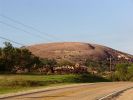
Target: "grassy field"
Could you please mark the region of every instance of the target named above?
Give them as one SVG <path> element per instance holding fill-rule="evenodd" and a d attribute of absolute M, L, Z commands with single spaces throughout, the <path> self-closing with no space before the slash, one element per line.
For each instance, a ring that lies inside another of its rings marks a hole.
<path fill-rule="evenodd" d="M 77 83 L 98 82 L 104 82 L 109 80 L 100 77 L 87 74 L 77 75 L 77 74 L 61 75 L 16 75 L 8 74 L 6 75 L 0 75 L 0 94 L 8 93 L 12 92 L 16 92 L 26 90 L 38 88 L 49 86 L 56 85 L 68 84 Z"/>

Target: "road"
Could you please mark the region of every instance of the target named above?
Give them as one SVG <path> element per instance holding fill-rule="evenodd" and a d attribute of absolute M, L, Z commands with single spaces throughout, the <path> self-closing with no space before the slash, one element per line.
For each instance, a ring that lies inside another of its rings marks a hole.
<path fill-rule="evenodd" d="M 116 100 L 133 100 L 133 88 L 131 89 L 130 89 L 121 94 Z"/>
<path fill-rule="evenodd" d="M 82 83 L 80 86 L 80 84 L 76 86 L 71 86 L 66 88 L 64 87 L 65 88 L 53 89 L 52 91 L 52 89 L 48 91 L 44 91 L 42 92 L 29 94 L 20 96 L 12 97 L 4 99 L 1 100 L 95 100 L 102 97 L 114 92 L 120 90 L 130 87 L 132 87 L 133 85 L 133 83 L 129 82 L 108 82 L 106 83 L 101 83 L 87 84 L 83 85 Z"/>

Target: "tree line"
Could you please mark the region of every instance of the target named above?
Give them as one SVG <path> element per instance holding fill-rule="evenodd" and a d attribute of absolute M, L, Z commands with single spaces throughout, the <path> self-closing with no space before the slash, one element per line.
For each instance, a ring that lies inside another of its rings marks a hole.
<path fill-rule="evenodd" d="M 111 74 L 110 78 L 115 81 L 133 81 L 133 64 L 131 63 L 120 63 L 122 64 L 117 64 L 116 66 L 116 70 Z"/>
<path fill-rule="evenodd" d="M 41 67 L 45 66 L 49 67 L 49 71 L 50 69 L 53 73 L 53 66 L 55 66 L 57 62 L 53 59 L 43 59 L 38 57 L 34 55 L 27 49 L 23 47 L 21 48 L 13 47 L 11 43 L 9 42 L 4 42 L 4 45 L 6 45 L 2 48 L 0 48 L 0 72 L 10 72 L 8 73 L 12 72 L 15 73 L 16 71 L 21 70 L 21 71 L 25 69 L 26 70 L 28 71 L 26 72 L 31 72 L 32 69 L 36 69 L 35 70 Z"/>
<path fill-rule="evenodd" d="M 73 62 L 63 60 L 59 62 L 58 60 L 58 63 L 55 59 L 41 58 L 34 55 L 27 49 L 24 47 L 19 48 L 15 47 L 9 42 L 4 42 L 4 44 L 5 46 L 0 48 L 0 72 L 17 73 L 20 71 L 20 73 L 22 72 L 26 73 L 25 72 L 29 73 L 32 72 L 44 73 L 46 74 L 50 73 L 54 74 L 56 73 L 60 74 L 65 73 L 83 73 L 90 72 L 90 73 L 99 75 L 107 73 L 107 75 L 110 70 L 110 63 L 107 59 L 95 60 L 88 58 L 85 62 L 80 65 L 77 66 L 76 63 L 71 63 Z M 125 74 L 128 79 L 132 77 L 133 69 L 131 63 L 127 62 L 125 62 L 123 60 L 119 60 L 119 63 L 116 59 L 114 60 L 113 60 L 111 64 L 113 73 L 111 76 L 114 80 L 126 80 L 127 78 L 125 79 Z M 127 74 L 127 73 L 131 73 L 130 74 L 131 75 Z M 125 63 L 123 65 L 123 62 Z"/>
<path fill-rule="evenodd" d="M 56 72 L 60 74 L 65 73 L 82 73 L 87 71 L 86 68 L 80 68 L 75 67 L 75 63 L 73 63 L 69 61 L 61 60 L 63 61 L 58 62 L 54 59 L 45 58 L 41 58 L 32 54 L 29 50 L 24 47 L 19 48 L 15 47 L 9 42 L 4 42 L 4 44 L 5 46 L 0 48 L 0 73 L 27 73 L 25 72 L 30 73 L 35 72 L 39 73 L 43 73 L 47 74 L 50 73 L 54 74 Z"/>

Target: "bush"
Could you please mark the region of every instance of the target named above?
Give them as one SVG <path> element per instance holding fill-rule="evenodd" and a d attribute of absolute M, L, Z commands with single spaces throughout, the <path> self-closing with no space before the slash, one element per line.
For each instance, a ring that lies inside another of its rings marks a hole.
<path fill-rule="evenodd" d="M 125 63 L 121 64 L 117 64 L 116 67 L 116 71 L 115 72 L 111 74 L 110 79 L 112 79 L 114 81 L 128 81 L 132 80 L 133 76 L 133 64 L 128 64 Z"/>

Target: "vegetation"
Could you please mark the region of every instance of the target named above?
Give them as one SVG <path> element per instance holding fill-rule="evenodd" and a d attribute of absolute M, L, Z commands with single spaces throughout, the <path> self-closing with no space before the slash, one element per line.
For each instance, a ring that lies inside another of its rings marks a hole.
<path fill-rule="evenodd" d="M 41 67 L 46 66 L 49 68 L 49 71 L 50 69 L 53 74 L 54 72 L 54 70 L 53 69 L 57 62 L 53 59 L 42 59 L 34 55 L 28 50 L 25 48 L 17 48 L 13 47 L 11 43 L 7 42 L 3 43 L 6 45 L 4 46 L 6 47 L 0 48 L 0 72 L 13 73 L 17 73 L 18 71 L 23 72 L 33 72 L 33 70 L 35 70 Z"/>
<path fill-rule="evenodd" d="M 111 75 L 111 79 L 115 81 L 129 81 L 133 79 L 133 64 L 123 63 L 119 64 L 118 65 L 117 63 L 115 72 Z"/>
<path fill-rule="evenodd" d="M 55 85 L 68 84 L 77 83 L 98 82 L 102 82 L 109 81 L 109 80 L 96 76 L 89 74 L 76 74 L 60 75 L 14 75 L 11 74 L 7 75 L 0 75 L 0 94 L 4 93 L 20 91 L 21 89 L 21 91 L 27 89 L 39 88 L 41 87 L 54 85 L 55 83 Z"/>
<path fill-rule="evenodd" d="M 109 81 L 110 79 L 114 81 L 133 81 L 133 64 L 128 62 L 124 62 L 123 64 L 121 60 L 119 60 L 119 65 L 116 60 L 112 62 L 112 66 L 113 64 L 114 68 L 112 72 L 108 72 L 110 71 L 109 65 L 109 61 L 105 59 L 99 60 L 87 59 L 85 63 L 80 65 L 81 64 L 76 64 L 69 61 L 61 60 L 63 61 L 58 62 L 54 59 L 50 59 L 46 58 L 45 59 L 37 57 L 38 56 L 33 55 L 30 51 L 23 47 L 24 48 L 19 48 L 13 47 L 11 43 L 7 42 L 5 42 L 5 47 L 1 48 L 0 49 L 0 74 L 1 72 L 0 79 L 0 93 L 4 93 L 28 89 L 43 86 L 47 86 L 55 84 L 60 84 L 77 83 L 94 82 Z M 16 75 L 11 75 L 13 73 Z M 25 75 L 26 73 L 30 75 Z M 41 75 L 41 74 L 45 74 L 46 75 Z M 105 77 L 107 78 L 103 78 L 103 76 Z M 109 76 L 108 80 L 107 76 Z M 17 74 L 20 73 L 20 75 Z M 56 74 L 61 74 L 59 75 Z"/>
<path fill-rule="evenodd" d="M 96 73 L 100 73 L 98 74 L 105 72 L 105 71 L 109 71 L 109 66 L 108 68 L 109 65 L 107 60 L 99 60 L 87 59 L 85 63 L 85 66 L 87 66 L 89 70 L 92 74 Z"/>
<path fill-rule="evenodd" d="M 40 58 L 34 55 L 27 49 L 23 47 L 21 48 L 17 48 L 13 47 L 11 43 L 7 42 L 5 42 L 5 47 L 1 48 L 0 49 L 0 72 L 3 73 L 31 73 L 48 74 L 57 74 L 80 73 L 86 73 L 87 71 L 93 74 L 99 75 L 103 75 L 103 73 L 111 71 L 110 70 L 109 66 L 110 66 L 109 62 L 107 59 L 107 58 L 99 60 L 93 59 L 87 59 L 86 62 L 78 65 L 77 63 L 73 63 L 69 61 L 63 60 L 59 62 L 58 60 L 58 63 L 55 59 L 41 58 Z M 115 59 L 116 60 L 112 60 L 112 67 L 113 65 L 114 69 L 117 64 L 117 60 Z M 119 64 L 116 69 L 115 75 L 117 73 L 119 72 L 117 70 L 121 68 L 122 66 L 119 68 L 118 69 Z M 122 60 L 119 60 L 119 62 L 122 62 Z M 127 67 L 124 68 L 125 71 Z M 87 69 L 88 66 L 88 71 Z M 128 65 L 124 65 L 126 66 Z M 122 75 L 124 75 L 123 73 Z"/>

